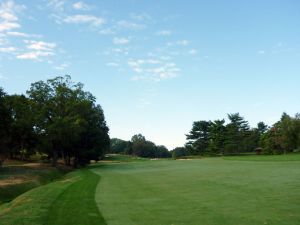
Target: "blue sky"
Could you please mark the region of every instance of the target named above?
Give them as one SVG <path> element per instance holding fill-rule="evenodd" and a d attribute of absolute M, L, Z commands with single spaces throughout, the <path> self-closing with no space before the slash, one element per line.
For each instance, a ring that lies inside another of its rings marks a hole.
<path fill-rule="evenodd" d="M 133 134 L 142 133 L 148 139 L 171 148 L 183 145 L 185 141 L 185 134 L 189 132 L 194 120 L 211 120 L 225 118 L 227 113 L 239 112 L 254 126 L 260 121 L 264 121 L 270 125 L 277 121 L 284 111 L 292 115 L 300 111 L 299 101 L 300 97 L 300 2 L 296 0 L 230 1 L 172 1 L 112 0 L 101 1 L 53 0 L 43 0 L 10 1 L 2 0 L 0 4 L 0 85 L 9 93 L 25 93 L 32 82 L 70 73 L 74 81 L 79 81 L 85 84 L 85 89 L 93 93 L 103 108 L 110 131 L 111 136 L 129 140 Z"/>

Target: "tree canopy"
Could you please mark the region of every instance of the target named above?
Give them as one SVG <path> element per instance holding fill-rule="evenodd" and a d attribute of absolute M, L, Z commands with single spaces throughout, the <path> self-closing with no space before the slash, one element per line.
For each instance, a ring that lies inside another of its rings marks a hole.
<path fill-rule="evenodd" d="M 1 88 L 0 95 L 0 111 L 2 120 L 0 124 L 1 140 L 1 144 L 5 146 L 5 153 L 7 153 L 12 157 L 24 156 L 37 153 L 47 155 L 51 160 L 53 166 L 56 166 L 58 159 L 63 159 L 66 164 L 70 165 L 72 160 L 74 166 L 87 163 L 91 160 L 97 160 L 101 159 L 109 148 L 109 140 L 108 129 L 101 106 L 96 103 L 96 98 L 90 93 L 83 90 L 83 84 L 72 82 L 71 77 L 67 75 L 44 81 L 39 81 L 31 84 L 30 88 L 27 92 L 27 96 L 23 95 L 15 95 L 7 96 Z"/>

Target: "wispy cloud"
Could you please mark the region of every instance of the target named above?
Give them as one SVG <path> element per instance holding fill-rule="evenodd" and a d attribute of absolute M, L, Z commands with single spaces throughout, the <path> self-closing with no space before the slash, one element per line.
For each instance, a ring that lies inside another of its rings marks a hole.
<path fill-rule="evenodd" d="M 82 15 L 78 14 L 78 15 L 67 16 L 63 21 L 66 23 L 73 24 L 87 24 L 98 27 L 99 26 L 103 25 L 105 22 L 105 20 L 103 18 L 94 16 L 95 15 Z"/>
<path fill-rule="evenodd" d="M 21 27 L 21 26 L 18 21 L 18 18 L 17 13 L 18 13 L 24 9 L 25 9 L 25 6 L 23 5 L 18 5 L 13 2 L 15 1 L 5 1 L 7 2 L 2 2 L 0 5 L 0 32 L 8 31 L 16 29 Z"/>
<path fill-rule="evenodd" d="M 4 21 L 0 23 L 0 32 L 11 30 L 15 29 L 20 27 L 20 24 L 14 22 Z"/>
<path fill-rule="evenodd" d="M 127 38 L 122 38 L 114 37 L 113 39 L 113 43 L 117 45 L 122 45 L 127 44 L 131 41 Z"/>
<path fill-rule="evenodd" d="M 169 36 L 173 33 L 169 30 L 159 30 L 161 31 L 157 31 L 156 34 L 156 35 L 163 36 Z"/>
<path fill-rule="evenodd" d="M 16 57 L 16 58 L 21 59 L 28 59 L 41 61 L 42 60 L 41 57 L 46 57 L 54 55 L 54 53 L 52 52 L 36 51 L 31 51 L 33 52 L 29 52 L 18 54 Z"/>
<path fill-rule="evenodd" d="M 82 10 L 86 11 L 91 9 L 91 6 L 90 6 L 84 2 L 80 1 L 75 3 L 71 6 L 75 9 L 78 10 Z"/>
<path fill-rule="evenodd" d="M 54 69 L 59 70 L 64 70 L 69 67 L 69 64 L 68 63 L 65 63 L 61 64 L 57 66 L 54 67 Z"/>
<path fill-rule="evenodd" d="M 142 13 L 138 14 L 132 13 L 130 17 L 135 20 L 142 21 L 149 20 L 153 18 L 147 13 Z"/>
<path fill-rule="evenodd" d="M 194 55 L 198 53 L 199 52 L 195 49 L 190 49 L 188 52 L 189 54 Z"/>
<path fill-rule="evenodd" d="M 180 70 L 175 63 L 171 62 L 160 61 L 155 59 L 142 59 L 132 60 L 132 59 L 128 61 L 128 66 L 132 69 L 135 74 L 132 78 L 132 80 L 148 80 L 159 81 L 168 79 L 176 77 L 179 75 Z"/>
<path fill-rule="evenodd" d="M 17 49 L 14 47 L 3 47 L 1 48 L 0 49 L 0 53 L 11 53 L 16 51 Z"/>
<path fill-rule="evenodd" d="M 121 20 L 117 22 L 117 27 L 125 29 L 134 30 L 140 30 L 145 28 L 146 26 L 143 24 L 139 24 L 125 20 Z"/>
<path fill-rule="evenodd" d="M 63 0 L 47 0 L 48 4 L 47 2 L 47 6 L 52 8 L 55 11 L 59 12 L 63 12 L 64 10 L 65 5 L 65 1 Z"/>
<path fill-rule="evenodd" d="M 24 42 L 28 44 L 27 47 L 29 49 L 41 51 L 52 51 L 56 46 L 56 44 L 54 43 L 45 42 L 41 41 L 25 40 Z"/>
<path fill-rule="evenodd" d="M 187 40 L 180 40 L 176 42 L 178 45 L 186 46 L 189 45 L 190 42 Z"/>
<path fill-rule="evenodd" d="M 265 51 L 264 50 L 260 50 L 256 53 L 261 54 L 265 54 Z"/>
<path fill-rule="evenodd" d="M 10 36 L 21 37 L 28 38 L 32 37 L 37 38 L 42 38 L 42 35 L 34 34 L 29 34 L 21 32 L 14 31 L 10 31 L 10 32 L 5 33 Z"/>
<path fill-rule="evenodd" d="M 17 59 L 24 59 L 42 61 L 44 57 L 45 58 L 46 58 L 55 54 L 54 49 L 56 48 L 56 44 L 47 42 L 30 40 L 25 40 L 24 42 L 28 45 L 25 47 L 31 51 L 19 53 L 16 56 Z"/>

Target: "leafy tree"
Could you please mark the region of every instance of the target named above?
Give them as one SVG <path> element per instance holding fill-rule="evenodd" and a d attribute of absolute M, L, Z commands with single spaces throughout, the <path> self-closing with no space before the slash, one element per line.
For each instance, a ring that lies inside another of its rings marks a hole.
<path fill-rule="evenodd" d="M 48 154 L 52 159 L 52 165 L 56 166 L 58 157 L 62 156 L 68 165 L 72 156 L 74 159 L 74 165 L 84 164 L 91 159 L 98 159 L 102 157 L 104 153 L 108 148 L 109 144 L 108 128 L 107 128 L 102 108 L 95 104 L 95 97 L 88 92 L 83 91 L 83 85 L 80 83 L 74 84 L 71 80 L 71 76 L 65 76 L 47 80 L 46 82 L 40 81 L 32 84 L 30 90 L 27 92 L 31 101 L 35 117 L 35 128 L 43 145 L 48 146 L 46 150 Z"/>
<path fill-rule="evenodd" d="M 225 152 L 228 153 L 239 153 L 247 150 L 244 142 L 245 138 L 245 137 L 249 136 L 249 132 L 250 128 L 248 122 L 244 120 L 245 119 L 238 114 L 240 113 L 236 113 L 232 114 L 228 114 L 228 118 L 230 121 L 226 126 L 226 133 L 225 148 Z"/>
<path fill-rule="evenodd" d="M 193 123 L 193 125 L 192 129 L 189 134 L 186 135 L 188 141 L 188 145 L 190 145 L 193 147 L 194 151 L 192 154 L 203 154 L 207 148 L 209 144 L 209 130 L 211 123 L 210 121 L 206 121 L 202 120 L 203 121 L 197 121 Z"/>
<path fill-rule="evenodd" d="M 33 116 L 29 99 L 22 95 L 11 95 L 6 97 L 6 103 L 7 107 L 10 112 L 11 119 L 10 132 L 9 130 L 10 142 L 9 140 L 10 156 L 12 157 L 19 156 L 22 160 L 27 157 L 35 153 L 36 140 L 37 141 L 34 129 Z"/>
<path fill-rule="evenodd" d="M 165 146 L 161 145 L 157 146 L 156 145 L 155 158 L 167 158 L 171 157 L 171 154 Z"/>
<path fill-rule="evenodd" d="M 263 122 L 259 122 L 257 125 L 257 130 L 260 135 L 264 134 L 268 129 L 268 126 Z"/>
<path fill-rule="evenodd" d="M 186 156 L 190 155 L 187 149 L 188 148 L 182 147 L 177 147 L 171 151 L 172 153 L 172 158 L 175 159 Z"/>
<path fill-rule="evenodd" d="M 117 138 L 112 138 L 110 142 L 110 152 L 113 153 L 122 154 L 126 154 L 127 148 L 128 148 L 130 144 L 129 141 L 125 141 Z"/>
<path fill-rule="evenodd" d="M 225 124 L 225 120 L 224 119 L 222 120 L 216 120 L 210 124 L 209 131 L 209 141 L 208 152 L 211 154 L 217 154 L 221 153 L 224 154 L 224 149 L 226 128 L 224 124 Z"/>

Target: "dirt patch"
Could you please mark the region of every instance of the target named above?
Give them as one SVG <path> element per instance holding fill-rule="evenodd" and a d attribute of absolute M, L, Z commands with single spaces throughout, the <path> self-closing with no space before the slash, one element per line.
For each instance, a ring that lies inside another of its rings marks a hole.
<path fill-rule="evenodd" d="M 1 179 L 0 182 L 0 187 L 4 187 L 8 186 L 21 184 L 33 181 L 37 179 L 37 176 L 31 176 L 30 179 L 27 177 L 13 177 L 5 179 Z"/>
<path fill-rule="evenodd" d="M 21 166 L 28 167 L 35 169 L 45 169 L 54 168 L 49 165 L 51 164 L 39 163 L 28 163 L 24 164 Z"/>

